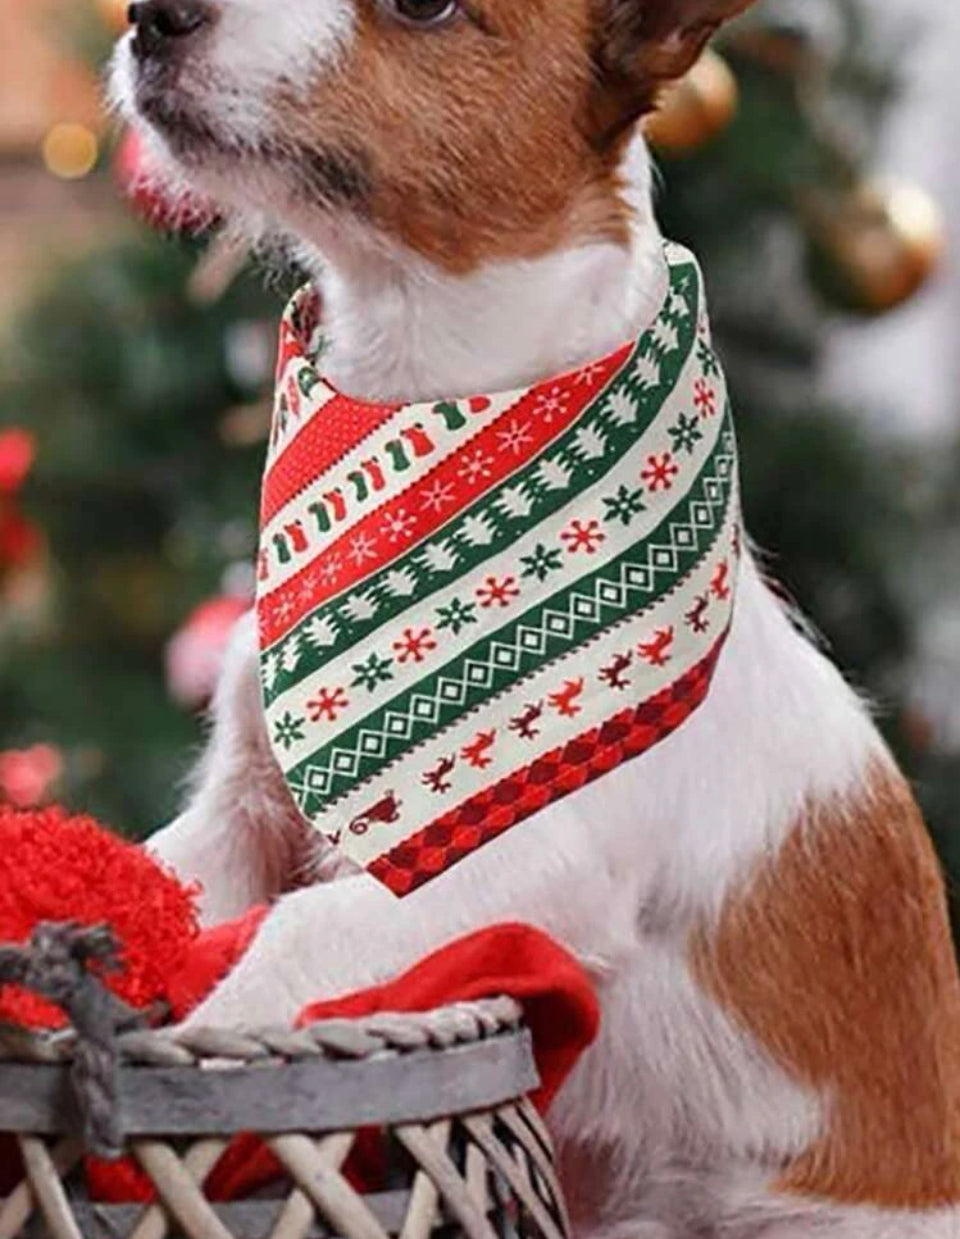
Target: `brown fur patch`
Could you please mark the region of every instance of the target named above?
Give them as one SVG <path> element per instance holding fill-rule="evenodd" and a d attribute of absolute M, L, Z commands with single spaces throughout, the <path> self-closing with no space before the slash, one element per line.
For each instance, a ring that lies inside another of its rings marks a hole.
<path fill-rule="evenodd" d="M 788 1073 L 823 1096 L 826 1117 L 823 1138 L 783 1173 L 778 1189 L 843 1203 L 919 1209 L 960 1202 L 960 991 L 940 870 L 909 788 L 888 769 L 873 770 L 868 793 L 859 804 L 813 806 L 775 859 L 724 909 L 718 930 L 699 932 L 692 949 L 695 972 L 702 984 L 751 1032 Z"/>
<path fill-rule="evenodd" d="M 484 29 L 464 19 L 438 32 L 410 30 L 386 17 L 366 0 L 358 0 L 359 23 L 351 50 L 339 68 L 319 79 L 307 108 L 292 101 L 283 108 L 284 134 L 303 149 L 358 152 L 370 187 L 364 206 L 379 228 L 451 271 L 468 271 L 484 260 L 535 256 L 575 238 L 626 239 L 627 211 L 616 189 L 613 157 L 595 152 L 579 124 L 591 82 L 592 12 L 589 0 L 479 0 Z"/>
<path fill-rule="evenodd" d="M 468 272 L 484 261 L 535 257 L 561 247 L 598 239 L 626 242 L 630 216 L 616 175 L 624 140 L 634 121 L 653 105 L 662 82 L 685 71 L 712 30 L 753 0 L 464 0 L 468 15 L 435 30 L 413 29 L 392 19 L 376 0 L 356 0 L 358 22 L 349 53 L 332 72 L 321 72 L 306 107 L 298 95 L 279 99 L 281 130 L 287 149 L 303 151 L 306 165 L 322 172 L 350 160 L 350 190 L 359 176 L 364 191 L 362 208 L 383 231 L 452 272 Z"/>
<path fill-rule="evenodd" d="M 652 106 L 662 81 L 685 70 L 711 30 L 752 0 L 469 0 L 468 16 L 437 30 L 414 30 L 391 19 L 373 0 L 357 0 L 358 24 L 349 54 L 334 71 L 320 76 L 305 109 L 299 97 L 280 102 L 283 136 L 323 170 L 349 153 L 352 166 L 363 171 L 364 209 L 381 229 L 450 271 L 466 273 L 485 261 L 535 257 L 566 245 L 601 239 L 626 242 L 630 215 L 616 175 L 624 139 L 633 121 Z"/>

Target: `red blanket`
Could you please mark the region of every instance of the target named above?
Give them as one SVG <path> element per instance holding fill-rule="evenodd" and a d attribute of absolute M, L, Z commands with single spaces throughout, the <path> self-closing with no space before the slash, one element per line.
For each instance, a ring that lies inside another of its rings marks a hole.
<path fill-rule="evenodd" d="M 334 1016 L 356 1017 L 379 1012 L 407 1012 L 427 1010 L 446 1004 L 507 994 L 521 1002 L 531 1032 L 541 1084 L 533 1100 L 544 1111 L 585 1049 L 596 1035 L 600 1013 L 587 973 L 567 951 L 537 929 L 517 924 L 505 924 L 469 935 L 441 948 L 399 977 L 371 989 L 307 1007 L 299 1016 L 299 1025 Z M 178 1017 L 182 1017 L 204 997 L 247 948 L 265 913 L 258 909 L 239 922 L 206 933 L 197 944 L 174 994 Z M 259 1140 L 249 1135 L 234 1142 L 206 1181 L 206 1191 L 212 1200 L 237 1199 L 276 1177 L 278 1166 Z M 152 1190 L 140 1171 L 129 1163 L 108 1164 L 90 1161 L 88 1172 L 91 1194 L 103 1201 L 147 1200 Z M 347 1168 L 355 1182 L 370 1184 L 377 1176 L 377 1143 L 367 1140 Z"/>

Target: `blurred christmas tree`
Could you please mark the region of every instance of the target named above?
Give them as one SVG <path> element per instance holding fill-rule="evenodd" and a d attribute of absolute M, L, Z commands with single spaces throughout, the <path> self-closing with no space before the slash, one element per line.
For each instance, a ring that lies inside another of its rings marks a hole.
<path fill-rule="evenodd" d="M 936 212 L 917 190 L 870 185 L 871 147 L 886 103 L 896 91 L 891 59 L 872 43 L 860 0 L 771 0 L 735 28 L 668 100 L 651 128 L 663 170 L 661 213 L 666 233 L 693 245 L 703 262 L 739 417 L 748 523 L 760 545 L 776 549 L 772 570 L 828 639 L 837 658 L 881 705 L 886 729 L 926 795 L 934 826 L 960 872 L 960 720 L 947 725 L 922 678 L 960 686 L 960 666 L 917 672 L 925 638 L 918 625 L 960 526 L 955 500 L 958 463 L 872 441 L 858 419 L 824 399 L 817 377 L 831 315 L 853 308 L 880 314 L 908 298 L 937 264 Z M 14 501 L 24 469 L 9 488 L 12 514 L 25 510 L 43 536 L 7 559 L 5 623 L 0 631 L 0 787 L 24 799 L 50 789 L 63 761 L 57 795 L 138 833 L 169 814 L 197 727 L 190 711 L 207 691 L 207 664 L 248 592 L 275 320 L 282 294 L 247 272 L 215 298 L 197 277 L 202 241 L 165 239 L 148 230 L 57 273 L 13 334 L 11 376 L 0 388 L 0 423 L 29 430 L 37 446 L 32 475 Z M 956 600 L 939 592 L 946 632 Z M 121 7 L 97 0 L 102 15 Z"/>
<path fill-rule="evenodd" d="M 128 828 L 143 830 L 172 808 L 176 782 L 197 732 L 185 707 L 203 704 L 206 664 L 222 643 L 223 629 L 251 597 L 259 468 L 268 409 L 260 401 L 271 371 L 276 297 L 264 292 L 262 278 L 240 279 L 213 305 L 190 295 L 198 246 L 170 243 L 150 231 L 120 246 L 100 250 L 60 271 L 16 328 L 13 375 L 0 394 L 0 419 L 30 429 L 36 444 L 36 461 L 25 502 L 47 545 L 9 570 L 5 631 L 0 641 L 1 748 L 21 750 L 37 741 L 52 742 L 64 753 L 65 796 Z M 167 645 L 198 604 L 222 594 L 221 606 L 198 613 L 177 644 Z M 49 588 L 24 590 L 23 582 L 40 574 Z"/>

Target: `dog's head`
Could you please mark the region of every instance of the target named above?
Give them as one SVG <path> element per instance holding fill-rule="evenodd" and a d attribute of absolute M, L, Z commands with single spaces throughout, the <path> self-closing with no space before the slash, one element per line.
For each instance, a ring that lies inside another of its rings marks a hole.
<path fill-rule="evenodd" d="M 148 124 L 189 178 L 228 203 L 258 208 L 298 232 L 310 232 L 315 221 L 359 221 L 449 268 L 465 270 L 486 259 L 527 256 L 550 248 L 569 236 L 624 235 L 626 213 L 617 192 L 617 167 L 624 136 L 655 100 L 662 83 L 685 72 L 717 26 L 752 0 L 146 0 L 131 7 L 134 29 L 117 50 L 114 89 L 126 110 Z"/>

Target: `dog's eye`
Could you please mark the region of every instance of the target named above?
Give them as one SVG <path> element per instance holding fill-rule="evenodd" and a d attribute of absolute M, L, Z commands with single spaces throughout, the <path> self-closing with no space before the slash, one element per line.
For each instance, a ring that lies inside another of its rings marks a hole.
<path fill-rule="evenodd" d="M 460 8 L 459 0 L 383 0 L 384 7 L 393 15 L 406 24 L 422 26 L 435 26 L 446 23 L 459 14 Z"/>

